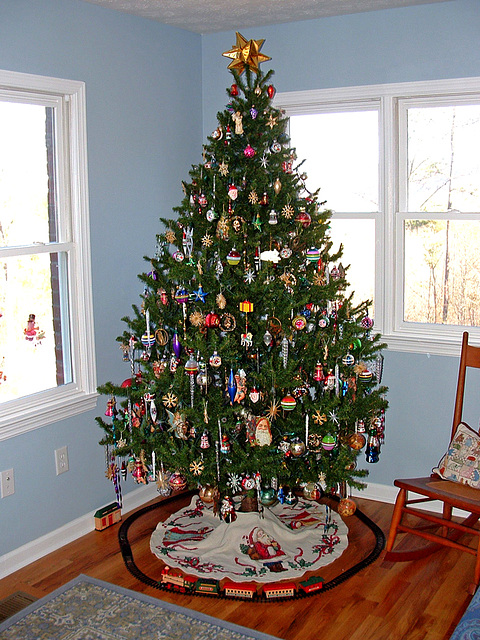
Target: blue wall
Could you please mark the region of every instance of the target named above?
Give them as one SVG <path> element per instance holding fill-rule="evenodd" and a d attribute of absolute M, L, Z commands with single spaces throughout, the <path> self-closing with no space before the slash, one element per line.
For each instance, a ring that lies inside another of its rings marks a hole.
<path fill-rule="evenodd" d="M 274 85 L 279 92 L 374 84 L 480 76 L 480 3 L 476 0 L 455 0 L 446 2 L 271 26 L 239 30 L 246 39 L 266 39 L 261 51 L 273 59 L 262 64 L 262 70 L 275 69 Z M 390 486 L 395 478 L 428 474 L 445 450 L 452 420 L 458 359 L 386 351 L 384 383 L 390 387 L 386 439 L 378 464 L 362 465 L 370 470 L 369 481 Z M 203 90 L 203 131 L 204 137 L 216 129 L 216 112 L 227 103 L 226 89 L 231 83 L 231 77 L 227 70 L 228 60 L 220 55 L 235 45 L 235 31 L 208 35 L 202 38 Z M 471 425 L 478 428 L 480 402 L 471 401 L 466 412 Z M 473 397 L 478 399 L 479 393 L 474 390 Z"/>
<path fill-rule="evenodd" d="M 138 299 L 141 288 L 136 276 L 145 267 L 141 256 L 153 253 L 159 215 L 168 216 L 181 199 L 181 180 L 186 178 L 191 164 L 199 161 L 202 141 L 216 126 L 216 112 L 223 109 L 227 100 L 225 90 L 231 83 L 226 60 L 220 55 L 235 43 L 234 31 L 201 36 L 75 0 L 2 0 L 0 7 L 0 69 L 86 81 L 90 204 L 94 301 L 98 382 L 127 376 L 114 338 L 125 329 L 120 320 Z M 276 69 L 275 86 L 281 92 L 339 86 L 474 76 L 480 76 L 480 6 L 477 0 L 455 0 L 443 3 L 243 30 L 245 38 L 266 38 L 263 51 L 272 57 L 271 66 Z M 93 417 L 104 410 L 104 399 L 99 399 L 99 409 L 0 443 L 0 470 L 15 468 L 16 491 L 13 496 L 0 500 L 0 556 L 114 500 L 113 488 L 104 477 L 103 449 L 96 444 L 102 435 Z M 395 477 L 426 472 L 442 454 L 451 418 L 458 359 L 386 352 L 385 381 L 390 387 L 386 442 L 378 465 L 370 465 L 370 481 L 390 485 Z M 55 477 L 54 449 L 66 444 L 69 448 L 70 472 Z M 467 414 L 472 425 L 478 426 L 478 407 L 472 403 Z"/>
<path fill-rule="evenodd" d="M 0 69 L 79 80 L 86 82 L 88 151 L 94 310 L 98 382 L 121 380 L 129 376 L 129 366 L 123 363 L 115 337 L 125 329 L 119 318 L 130 313 L 132 303 L 137 303 L 142 289 L 136 275 L 145 269 L 143 255 L 153 255 L 159 215 L 169 217 L 171 210 L 182 199 L 181 180 L 187 176 L 191 164 L 201 157 L 201 36 L 76 0 L 3 0 L 0 4 Z M 94 416 L 105 411 L 105 398 L 99 398 L 98 409 L 0 443 L 0 470 L 15 468 L 15 495 L 0 500 L 0 556 L 114 500 L 112 484 L 105 477 L 104 453 L 98 442 L 103 434 L 94 421 Z M 70 471 L 57 477 L 55 473 L 54 449 L 66 444 L 69 452 Z M 126 492 L 136 487 L 129 480 Z"/>

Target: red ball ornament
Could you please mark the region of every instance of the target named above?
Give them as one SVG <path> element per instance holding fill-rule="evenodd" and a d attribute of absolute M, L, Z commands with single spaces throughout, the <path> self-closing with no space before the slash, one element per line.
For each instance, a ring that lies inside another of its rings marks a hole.
<path fill-rule="evenodd" d="M 272 99 L 274 96 L 276 92 L 276 90 L 274 86 L 273 85 L 269 85 L 267 89 L 267 93 L 269 98 Z"/>
<path fill-rule="evenodd" d="M 178 491 L 182 490 L 187 486 L 187 482 L 184 476 L 177 471 L 172 474 L 169 480 L 169 485 L 172 490 L 178 490 Z"/>
<path fill-rule="evenodd" d="M 255 150 L 250 146 L 252 145 L 246 145 L 248 146 L 244 149 L 244 153 L 245 157 L 249 158 L 253 158 L 255 155 Z"/>
<path fill-rule="evenodd" d="M 305 211 L 300 211 L 296 217 L 296 222 L 297 222 L 301 223 L 304 228 L 306 228 L 310 226 L 311 222 L 311 216 Z"/>
<path fill-rule="evenodd" d="M 211 312 L 209 313 L 208 313 L 205 319 L 205 323 L 207 327 L 218 327 L 220 322 L 220 318 L 218 314 Z"/>
<path fill-rule="evenodd" d="M 230 90 L 230 95 L 236 97 L 234 96 L 238 96 L 238 87 L 236 84 L 232 84 Z"/>

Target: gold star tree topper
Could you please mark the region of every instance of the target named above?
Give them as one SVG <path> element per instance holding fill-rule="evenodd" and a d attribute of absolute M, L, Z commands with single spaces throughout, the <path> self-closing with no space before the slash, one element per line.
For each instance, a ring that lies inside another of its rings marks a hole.
<path fill-rule="evenodd" d="M 236 45 L 232 47 L 229 51 L 224 52 L 222 55 L 233 60 L 228 64 L 228 69 L 236 70 L 241 74 L 247 66 L 256 73 L 258 73 L 260 63 L 270 60 L 271 58 L 260 52 L 260 50 L 264 43 L 264 39 L 258 40 L 251 40 L 247 41 L 239 32 L 236 32 Z"/>

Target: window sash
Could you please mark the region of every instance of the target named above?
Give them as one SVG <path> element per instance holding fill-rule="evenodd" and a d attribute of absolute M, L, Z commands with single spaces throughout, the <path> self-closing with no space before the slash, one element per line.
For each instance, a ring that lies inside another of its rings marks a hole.
<path fill-rule="evenodd" d="M 57 158 L 55 169 L 58 241 L 40 244 L 0 248 L 0 260 L 4 257 L 49 253 L 56 253 L 68 256 L 68 291 L 63 287 L 60 296 L 68 296 L 69 319 L 63 338 L 68 338 L 69 329 L 73 381 L 52 389 L 2 403 L 0 414 L 0 441 L 32 430 L 94 408 L 96 404 L 96 384 L 90 251 L 87 174 L 85 84 L 80 82 L 6 71 L 0 71 L 0 100 L 27 102 L 53 107 L 55 111 L 54 123 Z"/>
<path fill-rule="evenodd" d="M 277 93 L 274 103 L 288 115 L 306 113 L 320 113 L 333 110 L 343 110 L 375 107 L 379 109 L 380 147 L 380 213 L 375 215 L 376 224 L 375 253 L 376 264 L 375 277 L 375 329 L 382 333 L 382 337 L 391 350 L 431 353 L 443 355 L 458 355 L 458 343 L 464 330 L 468 329 L 474 341 L 480 342 L 480 327 L 464 327 L 455 325 L 439 325 L 404 322 L 404 242 L 403 227 L 405 219 L 421 217 L 434 220 L 435 214 L 419 214 L 406 211 L 406 110 L 409 106 L 452 104 L 471 104 L 480 100 L 480 78 L 453 79 L 453 80 L 374 85 L 285 93 Z M 448 218 L 476 219 L 477 214 L 449 212 Z M 335 213 L 336 217 L 354 217 L 349 213 L 341 214 Z"/>

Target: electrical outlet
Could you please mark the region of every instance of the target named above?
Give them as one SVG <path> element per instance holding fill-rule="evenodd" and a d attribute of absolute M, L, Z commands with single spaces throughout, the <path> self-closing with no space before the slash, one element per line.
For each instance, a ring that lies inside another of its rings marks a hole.
<path fill-rule="evenodd" d="M 66 445 L 54 451 L 55 455 L 56 475 L 59 475 L 69 470 L 68 450 Z"/>
<path fill-rule="evenodd" d="M 1 472 L 0 476 L 1 484 L 1 497 L 3 498 L 13 494 L 14 492 L 14 473 L 13 469 L 9 469 Z"/>

